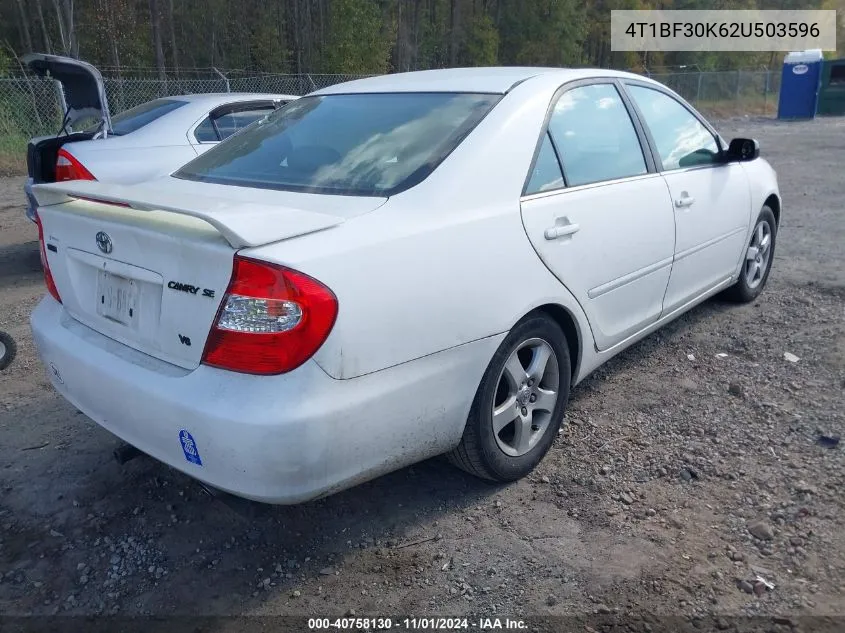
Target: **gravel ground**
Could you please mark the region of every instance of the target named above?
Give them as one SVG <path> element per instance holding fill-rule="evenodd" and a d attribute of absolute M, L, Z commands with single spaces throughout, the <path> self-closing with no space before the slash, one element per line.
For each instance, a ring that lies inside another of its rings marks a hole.
<path fill-rule="evenodd" d="M 845 418 L 845 226 L 841 161 L 845 155 L 845 119 L 829 119 L 790 124 L 744 118 L 720 123 L 724 136 L 755 136 L 779 173 L 784 201 L 783 221 L 770 285 L 756 303 L 738 308 L 712 300 L 622 354 L 574 390 L 565 431 L 530 478 L 507 486 L 490 486 L 433 459 L 326 499 L 295 507 L 269 507 L 246 503 L 238 512 L 204 495 L 191 479 L 143 456 L 121 467 L 110 456 L 117 442 L 52 392 L 35 357 L 26 317 L 43 291 L 35 230 L 22 216 L 21 179 L 0 179 L 0 326 L 19 341 L 19 359 L 0 378 L 0 615 L 368 615 L 431 614 L 493 617 L 566 616 L 629 618 L 632 630 L 653 630 L 661 622 L 732 630 L 743 622 L 765 623 L 765 630 L 818 630 L 821 621 L 808 616 L 845 617 L 845 448 L 821 445 L 819 437 L 841 435 Z M 599 630 L 606 625 L 592 620 L 577 630 Z M 733 616 L 765 616 L 765 620 L 736 620 Z"/>

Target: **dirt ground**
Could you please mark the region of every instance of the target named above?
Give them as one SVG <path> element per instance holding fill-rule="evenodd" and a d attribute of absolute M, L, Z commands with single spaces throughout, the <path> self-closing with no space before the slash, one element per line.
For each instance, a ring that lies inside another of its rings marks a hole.
<path fill-rule="evenodd" d="M 843 174 L 845 118 L 786 124 L 762 118 L 722 121 L 723 136 L 755 136 L 779 175 L 785 208 L 769 287 L 754 304 L 738 307 L 711 300 L 621 355 L 573 390 L 565 431 L 530 479 L 496 487 L 469 477 L 436 459 L 322 500 L 295 507 L 244 506 L 239 513 L 206 496 L 192 480 L 144 456 L 120 467 L 110 454 L 118 442 L 53 393 L 35 356 L 27 318 L 43 291 L 35 228 L 24 219 L 20 178 L 0 180 L 0 326 L 19 341 L 19 359 L 0 375 L 0 614 L 15 615 L 444 615 L 478 617 L 582 616 L 628 619 L 631 630 L 656 630 L 661 621 L 731 630 L 741 625 L 736 616 L 764 616 L 765 630 L 817 630 L 810 616 L 832 616 L 833 630 L 845 620 L 845 589 L 845 446 L 822 446 L 818 437 L 841 435 L 845 421 L 845 228 Z M 597 630 L 610 625 L 586 619 L 576 630 Z M 222 619 L 204 630 L 223 630 Z"/>

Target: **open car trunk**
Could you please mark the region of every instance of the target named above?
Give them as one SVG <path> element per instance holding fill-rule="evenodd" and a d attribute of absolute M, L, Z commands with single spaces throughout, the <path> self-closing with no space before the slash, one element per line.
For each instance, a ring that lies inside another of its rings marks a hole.
<path fill-rule="evenodd" d="M 29 141 L 27 149 L 27 164 L 28 176 L 36 183 L 49 183 L 55 181 L 57 154 L 63 145 L 74 142 L 88 140 L 94 137 L 95 132 L 78 132 L 59 136 L 33 138 Z"/>
<path fill-rule="evenodd" d="M 70 129 L 80 121 L 93 119 L 93 125 L 100 123 L 106 132 L 111 132 L 111 122 L 104 82 L 101 74 L 95 67 L 85 62 L 71 58 L 39 53 L 31 53 L 22 57 L 21 61 L 28 70 L 41 77 L 48 77 L 58 81 L 65 121 Z"/>
<path fill-rule="evenodd" d="M 34 183 L 54 182 L 55 178 L 55 166 L 58 151 L 64 144 L 93 138 L 98 131 L 111 132 L 111 121 L 103 78 L 99 71 L 92 65 L 72 58 L 39 53 L 31 53 L 23 57 L 22 61 L 29 71 L 39 76 L 57 80 L 59 88 L 58 92 L 63 112 L 62 127 L 56 136 L 38 137 L 29 142 L 27 152 L 27 162 L 28 174 Z M 86 122 L 86 132 L 73 131 L 76 123 Z"/>

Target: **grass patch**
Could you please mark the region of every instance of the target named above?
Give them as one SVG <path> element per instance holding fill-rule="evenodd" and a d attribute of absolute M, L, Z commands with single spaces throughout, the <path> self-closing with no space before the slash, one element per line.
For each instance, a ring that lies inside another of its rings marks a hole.
<path fill-rule="evenodd" d="M 721 119 L 747 115 L 754 116 L 776 116 L 778 107 L 778 94 L 773 94 L 767 98 L 759 97 L 740 98 L 739 100 L 729 100 L 711 101 L 701 100 L 693 104 L 697 109 L 709 118 Z"/>
<path fill-rule="evenodd" d="M 20 135 L 14 135 L 4 134 L 0 136 L 0 176 L 18 176 L 25 175 L 27 171 L 26 164 L 26 156 L 27 144 L 29 139 Z"/>

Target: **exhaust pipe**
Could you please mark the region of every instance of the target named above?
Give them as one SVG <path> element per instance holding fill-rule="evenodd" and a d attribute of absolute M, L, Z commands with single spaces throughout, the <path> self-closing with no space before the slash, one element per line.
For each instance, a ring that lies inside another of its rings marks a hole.
<path fill-rule="evenodd" d="M 243 517 L 252 519 L 267 516 L 270 512 L 273 506 L 242 498 L 231 494 L 208 485 L 202 482 L 198 481 L 199 485 L 204 492 L 213 499 L 220 502 L 233 512 Z"/>
<path fill-rule="evenodd" d="M 123 443 L 113 450 L 113 456 L 120 465 L 123 465 L 142 454 L 140 450 L 133 446 L 127 443 Z"/>

